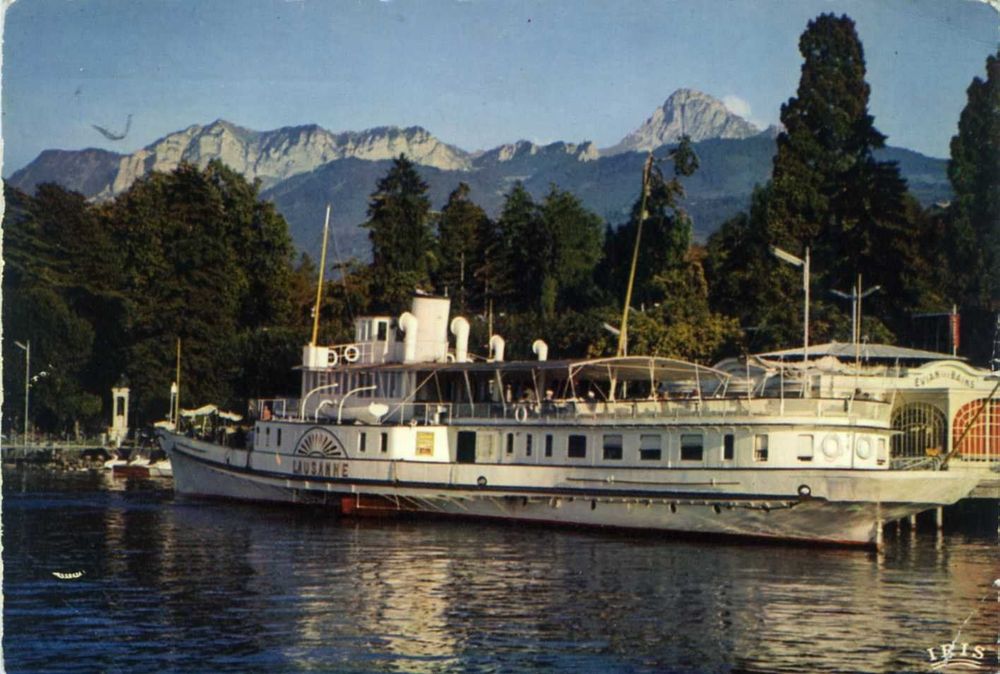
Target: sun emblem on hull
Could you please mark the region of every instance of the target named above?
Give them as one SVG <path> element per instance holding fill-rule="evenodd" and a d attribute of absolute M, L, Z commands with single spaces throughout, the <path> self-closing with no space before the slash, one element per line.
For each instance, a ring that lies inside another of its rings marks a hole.
<path fill-rule="evenodd" d="M 338 438 L 329 430 L 319 427 L 308 430 L 300 439 L 295 450 L 295 455 L 321 458 L 347 458 L 347 454 Z"/>

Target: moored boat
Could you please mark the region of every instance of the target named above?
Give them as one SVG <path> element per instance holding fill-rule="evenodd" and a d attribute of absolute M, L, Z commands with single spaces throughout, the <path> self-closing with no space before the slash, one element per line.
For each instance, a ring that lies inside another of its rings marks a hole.
<path fill-rule="evenodd" d="M 175 490 L 184 495 L 320 505 L 342 514 L 413 513 L 869 546 L 880 543 L 883 523 L 956 501 L 973 490 L 976 480 L 958 473 L 891 470 L 891 404 L 857 395 L 793 396 L 734 385 L 732 376 L 721 370 L 671 359 L 636 356 L 579 360 L 549 360 L 544 342 L 532 345 L 537 361 L 504 361 L 504 339 L 494 334 L 487 357 L 475 358 L 468 351 L 469 323 L 461 316 L 450 321 L 448 298 L 417 296 L 409 313 L 357 319 L 353 343 L 332 346 L 306 345 L 303 350 L 301 394 L 298 398 L 259 400 L 251 405 L 252 428 L 247 433 L 184 433 L 161 428 L 160 438 L 172 461 Z"/>
<path fill-rule="evenodd" d="M 119 478 L 160 478 L 172 476 L 172 466 L 170 460 L 162 450 L 155 450 L 148 456 L 138 454 L 128 459 L 113 459 L 105 463 L 105 469 L 111 470 L 114 477 Z"/>

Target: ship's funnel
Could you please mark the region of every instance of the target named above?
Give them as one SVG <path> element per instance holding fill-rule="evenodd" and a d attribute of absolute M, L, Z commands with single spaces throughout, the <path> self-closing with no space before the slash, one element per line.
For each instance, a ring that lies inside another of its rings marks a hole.
<path fill-rule="evenodd" d="M 494 334 L 489 341 L 489 349 L 491 357 L 491 360 L 501 362 L 504 360 L 505 340 L 499 335 Z"/>
<path fill-rule="evenodd" d="M 448 321 L 450 302 L 448 298 L 417 295 L 412 299 L 411 312 L 417 318 L 418 328 L 415 362 L 445 362 L 448 350 Z"/>
<path fill-rule="evenodd" d="M 539 361 L 547 361 L 548 347 L 545 341 L 538 339 L 532 343 L 532 351 L 536 354 Z"/>
<path fill-rule="evenodd" d="M 469 323 L 464 317 L 458 316 L 451 320 L 450 329 L 456 339 L 455 352 L 455 358 L 456 362 L 467 362 L 468 358 L 468 343 L 470 327 Z"/>

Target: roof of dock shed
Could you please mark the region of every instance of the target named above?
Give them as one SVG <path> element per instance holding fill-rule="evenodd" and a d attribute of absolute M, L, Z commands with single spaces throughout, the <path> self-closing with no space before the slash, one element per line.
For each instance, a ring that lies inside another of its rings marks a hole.
<path fill-rule="evenodd" d="M 884 344 L 873 343 L 861 344 L 858 348 L 852 343 L 829 342 L 825 344 L 811 345 L 808 350 L 808 355 L 810 359 L 829 356 L 842 360 L 854 360 L 858 355 L 862 360 L 887 362 L 906 361 L 966 360 L 966 358 L 949 354 Z M 803 351 L 801 347 L 789 349 L 755 354 L 759 358 L 780 358 L 803 359 Z"/>

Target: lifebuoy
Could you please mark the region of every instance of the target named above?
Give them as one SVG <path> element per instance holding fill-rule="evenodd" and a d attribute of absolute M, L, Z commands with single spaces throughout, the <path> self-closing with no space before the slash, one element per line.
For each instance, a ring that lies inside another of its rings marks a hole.
<path fill-rule="evenodd" d="M 856 448 L 856 453 L 859 459 L 866 460 L 870 458 L 872 454 L 872 449 L 870 441 L 866 438 L 861 438 L 857 441 Z"/>
<path fill-rule="evenodd" d="M 822 450 L 825 456 L 830 460 L 836 459 L 841 453 L 841 448 L 840 439 L 837 435 L 831 434 L 826 436 L 822 442 Z"/>
<path fill-rule="evenodd" d="M 338 355 L 336 351 L 330 350 L 328 356 L 328 362 L 329 366 L 336 366 L 338 363 Z"/>
<path fill-rule="evenodd" d="M 517 405 L 515 408 L 515 413 L 514 415 L 516 420 L 521 423 L 525 422 L 527 418 L 527 408 L 523 405 Z"/>
<path fill-rule="evenodd" d="M 360 355 L 359 349 L 355 345 L 350 345 L 345 348 L 343 353 L 345 361 L 351 363 L 355 362 L 359 359 Z"/>

